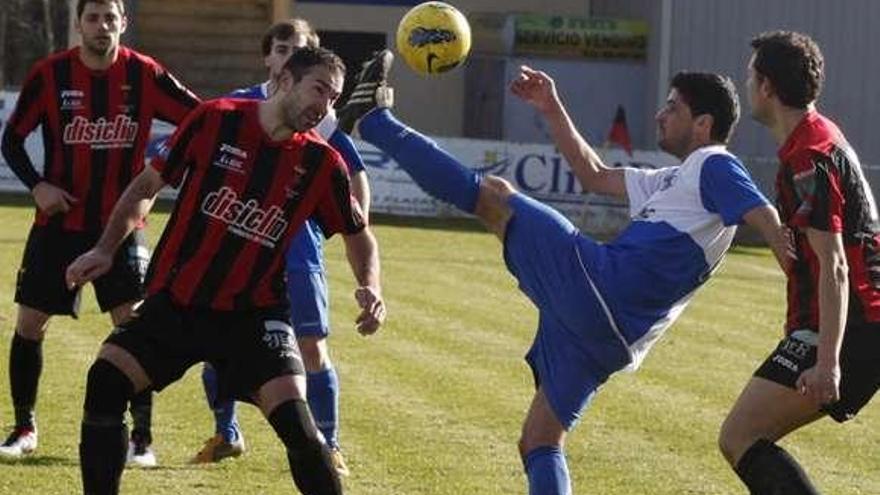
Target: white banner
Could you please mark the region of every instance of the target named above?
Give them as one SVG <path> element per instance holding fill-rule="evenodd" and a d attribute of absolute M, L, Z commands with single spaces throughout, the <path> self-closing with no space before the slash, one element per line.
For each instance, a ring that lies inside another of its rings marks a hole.
<path fill-rule="evenodd" d="M 437 144 L 467 166 L 482 173 L 501 176 L 513 183 L 517 189 L 556 208 L 582 229 L 595 235 L 609 235 L 616 232 L 629 221 L 627 209 L 624 203 L 616 199 L 590 193 L 584 193 L 567 164 L 552 145 L 511 143 L 495 141 L 453 138 L 436 138 Z M 376 212 L 412 216 L 459 216 L 459 212 L 452 206 L 432 198 L 419 189 L 410 178 L 388 155 L 365 142 L 355 140 L 356 145 L 365 162 L 372 189 L 372 210 Z M 677 164 L 676 158 L 661 152 L 635 151 L 632 158 L 620 149 L 599 150 L 605 162 L 616 167 L 658 168 Z M 27 191 L 0 156 L 0 191 Z M 155 155 L 158 145 L 173 131 L 173 127 L 160 122 L 155 122 L 146 154 L 148 159 Z M 33 132 L 26 141 L 27 151 L 38 169 L 42 169 L 43 153 L 41 132 Z M 17 93 L 0 93 L 0 128 L 4 125 L 13 108 Z M 160 196 L 173 199 L 175 191 L 167 187 Z"/>

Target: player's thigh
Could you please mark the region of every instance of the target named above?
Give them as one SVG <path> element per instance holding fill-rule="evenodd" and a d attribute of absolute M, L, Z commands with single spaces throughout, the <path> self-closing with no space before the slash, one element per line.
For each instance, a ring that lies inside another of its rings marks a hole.
<path fill-rule="evenodd" d="M 327 282 L 323 272 L 291 270 L 287 271 L 288 293 L 290 305 L 291 323 L 297 338 L 308 337 L 317 337 L 326 338 L 329 334 L 329 298 Z"/>
<path fill-rule="evenodd" d="M 115 327 L 111 333 L 105 340 L 102 352 L 112 352 L 119 355 L 121 362 L 111 361 L 122 369 L 131 363 L 130 356 L 137 364 L 153 390 L 159 391 L 168 385 L 180 379 L 188 368 L 203 359 L 203 341 L 188 322 L 192 319 L 187 310 L 176 305 L 167 293 L 161 292 L 147 298 L 137 310 L 133 318 Z M 132 369 L 136 376 L 128 375 L 141 381 L 137 369 Z"/>
<path fill-rule="evenodd" d="M 144 281 L 150 257 L 145 238 L 142 230 L 136 230 L 125 239 L 114 255 L 113 264 L 108 272 L 95 280 L 93 284 L 99 306 L 104 312 L 117 310 L 120 306 L 131 306 L 144 297 Z M 115 315 L 113 321 L 117 321 Z"/>
<path fill-rule="evenodd" d="M 517 192 L 512 185 L 504 179 L 491 175 L 483 178 L 480 184 L 479 194 L 474 213 L 489 231 L 493 233 L 500 239 L 504 239 L 506 228 L 512 212 L 507 200 Z"/>
<path fill-rule="evenodd" d="M 294 392 L 298 382 L 293 376 L 304 377 L 305 370 L 300 351 L 289 320 L 290 316 L 286 308 L 269 308 L 242 312 L 216 312 L 198 323 L 198 334 L 205 340 L 210 340 L 207 358 L 218 374 L 218 401 L 234 399 L 252 401 L 262 404 L 273 403 L 276 397 L 287 397 Z M 264 385 L 275 384 L 263 390 Z M 303 387 L 300 395 L 304 396 L 304 380 Z"/>
<path fill-rule="evenodd" d="M 720 436 L 721 449 L 732 465 L 736 464 L 744 452 L 757 440 L 764 439 L 775 442 L 801 427 L 819 419 L 825 415 L 814 402 L 792 388 L 762 377 L 755 376 L 751 378 L 738 398 L 722 425 Z"/>
<path fill-rule="evenodd" d="M 26 339 L 33 340 L 41 340 L 45 333 L 50 315 L 37 309 L 24 305 L 19 304 L 18 307 L 15 332 L 20 336 Z"/>
<path fill-rule="evenodd" d="M 65 315 L 76 316 L 79 308 L 80 289 L 68 290 L 65 278 L 66 267 L 89 246 L 85 234 L 65 232 L 54 226 L 33 226 L 29 234 L 22 260 L 16 279 L 15 303 L 49 315 Z"/>

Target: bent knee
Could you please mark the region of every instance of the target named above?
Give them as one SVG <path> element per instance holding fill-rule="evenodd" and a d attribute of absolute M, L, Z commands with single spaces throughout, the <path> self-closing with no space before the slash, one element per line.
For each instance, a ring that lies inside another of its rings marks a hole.
<path fill-rule="evenodd" d="M 731 466 L 735 466 L 742 455 L 757 439 L 754 434 L 746 429 L 741 428 L 737 422 L 727 418 L 722 425 L 717 440 L 719 450 Z"/>

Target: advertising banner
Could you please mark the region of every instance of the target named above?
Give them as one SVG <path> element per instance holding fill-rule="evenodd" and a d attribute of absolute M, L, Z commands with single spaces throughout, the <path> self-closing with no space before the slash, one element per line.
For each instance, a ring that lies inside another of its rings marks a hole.
<path fill-rule="evenodd" d="M 437 143 L 464 164 L 481 173 L 501 176 L 513 183 L 517 189 L 556 208 L 584 230 L 595 235 L 612 235 L 628 222 L 628 213 L 625 203 L 613 198 L 584 192 L 566 162 L 552 145 L 455 138 L 436 138 Z M 372 189 L 372 211 L 397 215 L 437 217 L 463 215 L 450 205 L 434 199 L 424 193 L 388 155 L 363 141 L 354 141 L 365 162 Z M 607 164 L 618 167 L 659 168 L 677 163 L 673 157 L 664 153 L 636 151 L 630 156 L 618 149 L 599 150 Z M 153 127 L 146 155 L 148 160 L 155 155 L 159 147 L 173 131 L 173 126 L 158 122 Z M 26 189 L 0 156 L 0 191 L 16 191 L 24 193 Z M 43 166 L 43 153 L 41 134 L 34 131 L 25 143 L 29 154 L 39 170 Z M 0 109 L 0 124 L 4 124 L 12 108 L 16 94 L 0 94 L 5 101 Z M 159 196 L 172 199 L 177 191 L 166 187 Z"/>
<path fill-rule="evenodd" d="M 644 60 L 646 56 L 649 30 L 648 23 L 640 20 L 582 17 L 554 16 L 535 14 L 517 14 L 514 23 L 514 53 L 521 55 L 541 55 L 555 57 L 572 57 L 596 59 L 615 59 Z"/>

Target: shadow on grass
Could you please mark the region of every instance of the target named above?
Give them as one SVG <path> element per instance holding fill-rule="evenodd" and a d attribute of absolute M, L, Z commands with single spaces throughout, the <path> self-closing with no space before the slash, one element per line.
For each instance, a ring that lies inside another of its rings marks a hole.
<path fill-rule="evenodd" d="M 39 466 L 56 467 L 61 466 L 70 467 L 79 465 L 79 460 L 68 457 L 46 455 L 30 455 L 22 458 L 14 458 L 0 457 L 0 465 L 21 466 L 28 466 L 41 467 Z"/>

